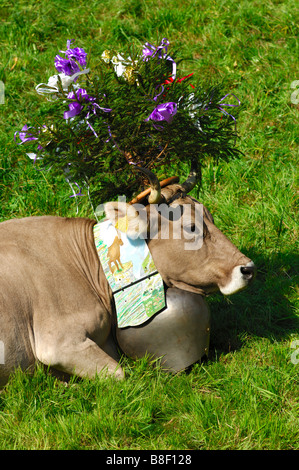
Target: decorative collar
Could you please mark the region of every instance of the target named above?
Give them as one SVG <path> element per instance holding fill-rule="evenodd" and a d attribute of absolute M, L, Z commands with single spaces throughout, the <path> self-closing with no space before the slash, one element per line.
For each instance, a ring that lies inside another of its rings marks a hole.
<path fill-rule="evenodd" d="M 95 225 L 93 229 L 94 233 L 96 249 L 105 274 L 113 293 L 117 315 L 117 322 L 119 328 L 139 325 L 147 321 L 155 314 L 165 308 L 166 304 L 165 299 L 164 284 L 162 279 L 156 268 L 150 252 L 144 239 L 139 239 L 135 240 L 128 238 L 124 231 L 117 230 L 110 220 L 106 220 Z"/>

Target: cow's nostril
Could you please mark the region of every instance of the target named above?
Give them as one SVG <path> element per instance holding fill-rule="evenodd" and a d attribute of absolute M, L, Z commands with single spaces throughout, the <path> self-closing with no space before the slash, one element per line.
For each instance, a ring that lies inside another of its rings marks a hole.
<path fill-rule="evenodd" d="M 247 279 L 251 279 L 255 273 L 255 267 L 253 266 L 243 266 L 240 268 L 242 275 L 244 275 Z"/>

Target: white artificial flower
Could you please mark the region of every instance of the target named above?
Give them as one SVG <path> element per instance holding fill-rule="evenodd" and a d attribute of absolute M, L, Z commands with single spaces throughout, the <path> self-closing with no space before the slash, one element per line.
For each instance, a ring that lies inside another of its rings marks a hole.
<path fill-rule="evenodd" d="M 113 56 L 111 61 L 114 66 L 114 69 L 118 77 L 123 76 L 124 72 L 126 71 L 126 67 L 123 63 L 125 60 L 118 52 L 117 56 Z"/>
<path fill-rule="evenodd" d="M 41 157 L 37 157 L 37 154 L 35 153 L 29 152 L 31 153 L 26 153 L 27 156 L 32 160 L 36 160 L 41 159 Z"/>
<path fill-rule="evenodd" d="M 59 81 L 58 77 L 60 78 L 62 85 L 63 90 L 66 91 L 67 91 L 69 86 L 71 85 L 73 81 L 72 76 L 65 75 L 64 73 L 60 73 L 60 74 L 52 76 L 48 79 L 48 86 L 51 87 L 57 88 L 57 92 L 58 90 L 58 81 Z"/>
<path fill-rule="evenodd" d="M 58 88 L 59 78 L 60 78 L 63 90 L 63 91 L 67 91 L 69 86 L 70 86 L 73 81 L 72 76 L 68 76 L 63 73 L 62 73 L 51 76 L 48 80 L 48 84 L 42 83 L 41 83 L 35 87 L 38 94 L 45 94 L 50 95 L 49 100 L 53 100 L 57 98 L 55 94 L 59 93 L 59 86 Z"/>
<path fill-rule="evenodd" d="M 89 73 L 90 69 L 85 69 L 76 73 L 71 76 L 69 76 L 63 73 L 57 74 L 50 77 L 47 84 L 43 83 L 38 84 L 35 88 L 37 93 L 43 95 L 51 95 L 47 100 L 53 100 L 57 98 L 55 94 L 59 93 L 59 89 L 58 84 L 59 78 L 60 78 L 63 90 L 63 91 L 67 92 L 70 85 L 73 84 L 73 87 L 76 89 L 80 88 L 80 85 L 74 83 L 74 80 L 80 75 Z"/>

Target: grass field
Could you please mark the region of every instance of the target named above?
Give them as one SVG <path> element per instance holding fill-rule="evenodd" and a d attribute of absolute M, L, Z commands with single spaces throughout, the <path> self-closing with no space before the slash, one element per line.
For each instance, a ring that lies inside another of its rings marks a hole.
<path fill-rule="evenodd" d="M 63 178 L 55 180 L 49 173 L 37 171 L 21 149 L 14 142 L 14 133 L 28 123 L 32 115 L 43 116 L 43 99 L 35 93 L 34 86 L 54 74 L 53 59 L 59 49 L 64 49 L 67 39 L 76 38 L 76 44 L 95 54 L 111 46 L 119 49 L 132 40 L 156 42 L 165 37 L 187 57 L 193 56 L 197 61 L 184 63 L 186 73 L 193 71 L 206 84 L 224 80 L 241 101 L 243 109 L 238 120 L 239 145 L 245 156 L 228 164 L 207 163 L 203 171 L 203 185 L 197 196 L 212 212 L 216 223 L 244 253 L 254 260 L 258 268 L 257 280 L 248 290 L 227 298 L 219 294 L 208 299 L 213 314 L 209 362 L 195 365 L 191 371 L 173 376 L 163 372 L 146 358 L 138 361 L 123 360 L 127 378 L 121 383 L 108 379 L 85 380 L 65 386 L 39 368 L 32 377 L 18 371 L 0 396 L 0 449 L 299 449 L 298 414 L 299 341 L 298 288 L 298 250 L 296 216 L 296 181 L 298 165 L 298 99 L 291 86 L 298 77 L 298 12 L 295 1 L 198 0 L 190 1 L 84 0 L 12 1 L 0 0 L 0 78 L 5 86 L 5 101 L 0 106 L 0 220 L 31 215 L 53 215 L 76 216 L 76 205 Z M 79 215 L 93 217 L 87 200 L 80 198 Z"/>

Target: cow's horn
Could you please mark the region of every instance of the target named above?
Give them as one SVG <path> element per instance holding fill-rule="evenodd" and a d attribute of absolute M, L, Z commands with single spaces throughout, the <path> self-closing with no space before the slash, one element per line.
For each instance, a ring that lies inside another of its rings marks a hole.
<path fill-rule="evenodd" d="M 185 181 L 181 185 L 186 193 L 190 192 L 195 186 L 197 183 L 198 179 L 200 179 L 200 168 L 197 160 L 193 159 L 192 158 L 191 165 L 191 169 L 189 175 Z"/>
<path fill-rule="evenodd" d="M 151 204 L 156 204 L 160 202 L 161 198 L 161 187 L 158 179 L 155 174 L 146 168 L 140 167 L 136 165 L 135 164 L 134 168 L 142 172 L 146 175 L 149 180 L 151 188 L 151 192 L 148 198 L 148 202 Z"/>

